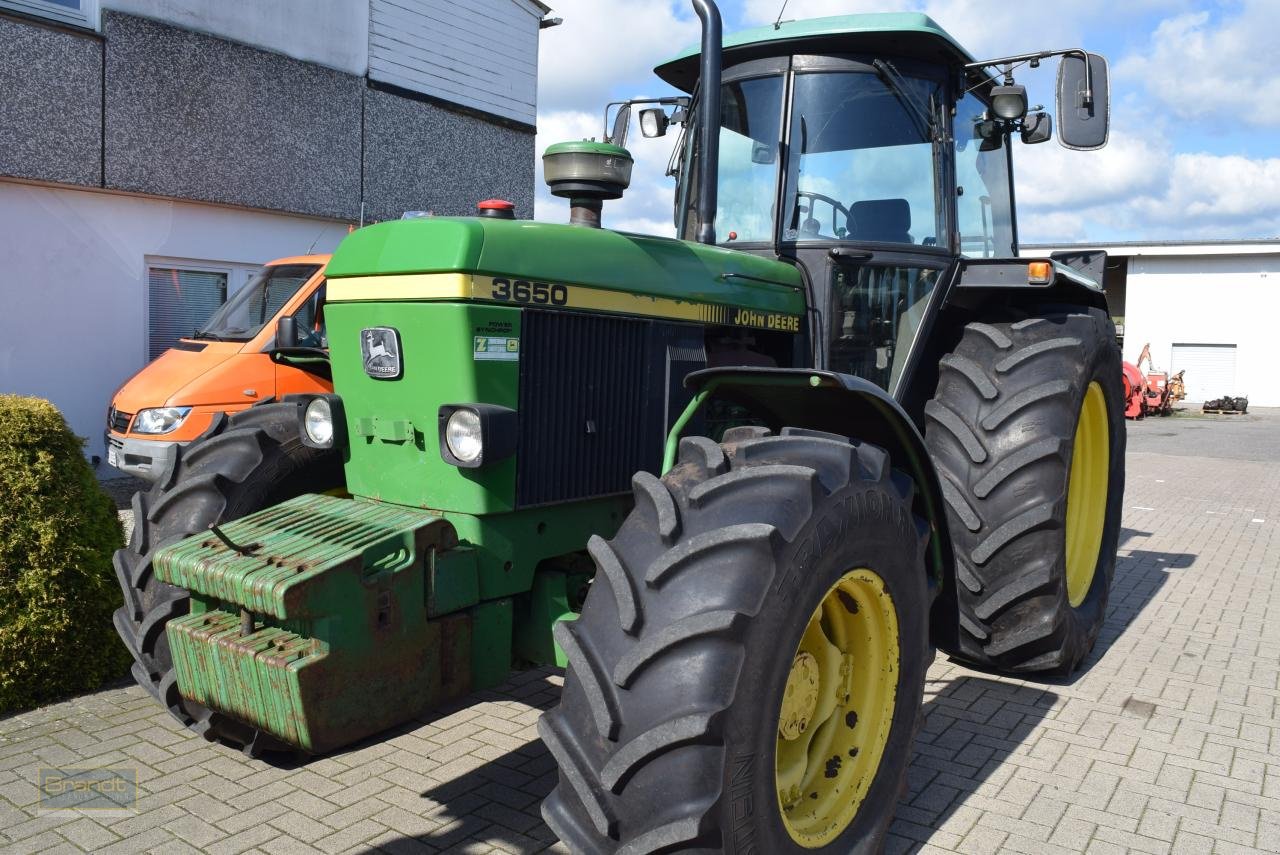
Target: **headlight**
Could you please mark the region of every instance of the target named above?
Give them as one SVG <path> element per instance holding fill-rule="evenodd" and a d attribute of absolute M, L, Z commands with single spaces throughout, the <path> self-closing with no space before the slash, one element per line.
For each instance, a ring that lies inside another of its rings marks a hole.
<path fill-rule="evenodd" d="M 346 446 L 347 440 L 344 405 L 340 397 L 332 394 L 316 395 L 299 394 L 286 396 L 282 402 L 294 403 L 297 407 L 297 431 L 303 445 L 311 448 L 322 449 L 341 448 Z"/>
<path fill-rule="evenodd" d="M 156 435 L 169 433 L 178 428 L 185 420 L 191 411 L 191 407 L 165 407 L 163 408 L 143 409 L 136 414 L 131 430 L 135 433 Z"/>
<path fill-rule="evenodd" d="M 517 429 L 516 411 L 505 407 L 489 404 L 448 404 L 440 406 L 438 414 L 440 454 L 447 463 L 462 468 L 477 468 L 506 459 L 515 453 Z"/>
<path fill-rule="evenodd" d="M 480 417 L 475 411 L 464 409 L 458 409 L 447 420 L 445 433 L 447 446 L 451 454 L 463 464 L 473 463 L 480 458 L 483 450 L 483 442 Z"/>
<path fill-rule="evenodd" d="M 306 407 L 303 420 L 305 433 L 308 439 L 317 447 L 330 447 L 333 441 L 334 433 L 334 424 L 332 411 L 328 398 L 318 397 L 311 400 Z"/>

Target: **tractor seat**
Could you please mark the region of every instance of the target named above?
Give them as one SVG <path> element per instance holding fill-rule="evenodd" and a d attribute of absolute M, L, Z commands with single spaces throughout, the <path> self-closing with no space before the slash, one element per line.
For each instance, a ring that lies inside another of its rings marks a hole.
<path fill-rule="evenodd" d="M 851 205 L 846 240 L 900 243 L 914 243 L 909 231 L 911 223 L 911 214 L 908 200 L 899 198 L 857 201 Z"/>

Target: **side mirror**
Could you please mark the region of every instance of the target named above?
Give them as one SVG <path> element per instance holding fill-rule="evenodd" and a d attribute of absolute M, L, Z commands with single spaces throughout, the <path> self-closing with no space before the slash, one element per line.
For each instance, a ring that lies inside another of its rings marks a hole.
<path fill-rule="evenodd" d="M 623 104 L 619 109 L 616 115 L 610 135 L 606 142 L 621 147 L 625 147 L 629 124 L 631 111 L 631 104 Z"/>
<path fill-rule="evenodd" d="M 1041 112 L 1031 114 L 1025 119 L 1021 134 L 1021 139 L 1024 144 L 1036 144 L 1045 142 L 1052 138 L 1053 132 L 1053 123 L 1052 118 L 1049 114 Z"/>
<path fill-rule="evenodd" d="M 662 108 L 650 108 L 640 111 L 639 117 L 642 134 L 645 138 L 657 138 L 665 135 L 671 120 Z"/>
<path fill-rule="evenodd" d="M 1103 56 L 1087 53 L 1087 60 L 1078 54 L 1068 54 L 1062 58 L 1059 69 L 1057 92 L 1058 133 L 1060 143 L 1065 147 L 1078 150 L 1092 150 L 1104 147 L 1108 139 L 1109 121 L 1109 82 L 1107 62 Z"/>
<path fill-rule="evenodd" d="M 291 316 L 285 316 L 278 319 L 276 329 L 276 349 L 282 349 L 293 348 L 298 346 L 296 319 Z"/>

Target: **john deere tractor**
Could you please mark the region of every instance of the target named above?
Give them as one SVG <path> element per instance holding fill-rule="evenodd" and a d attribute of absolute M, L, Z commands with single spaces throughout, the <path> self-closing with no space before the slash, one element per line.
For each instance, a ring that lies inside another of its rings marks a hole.
<path fill-rule="evenodd" d="M 1066 49 L 977 61 L 927 16 L 890 13 L 783 23 L 723 38 L 715 3 L 695 0 L 703 42 L 656 69 L 685 96 L 618 104 L 601 140 L 556 144 L 544 156 L 545 179 L 571 206 L 570 224 L 516 221 L 498 204 L 474 218 L 420 218 L 378 224 L 350 234 L 329 263 L 327 319 L 334 392 L 264 404 L 215 423 L 135 505 L 136 533 L 115 562 L 128 601 L 116 618 L 139 682 L 195 731 L 248 749 L 325 753 L 419 715 L 444 700 L 501 682 L 514 666 L 567 665 L 562 701 L 538 727 L 561 772 L 543 815 L 577 852 L 864 852 L 878 847 L 901 792 L 933 648 L 996 671 L 1071 673 L 1091 649 L 1103 621 L 1119 528 L 1124 454 L 1120 360 L 1099 279 L 1102 255 L 1017 258 L 1011 148 L 1051 138 L 1051 116 L 1031 109 L 1013 71 L 1059 56 L 1057 135 L 1070 148 L 1099 148 L 1107 138 L 1107 67 L 1101 57 Z M 646 136 L 675 132 L 675 223 L 682 240 L 640 236 L 600 228 L 602 204 L 626 191 L 633 162 L 624 142 L 634 107 Z M 316 359 L 281 346 L 277 359 Z"/>

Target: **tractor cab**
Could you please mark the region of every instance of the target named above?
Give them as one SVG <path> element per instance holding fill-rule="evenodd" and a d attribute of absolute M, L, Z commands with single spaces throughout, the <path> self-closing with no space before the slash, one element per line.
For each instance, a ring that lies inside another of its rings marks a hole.
<path fill-rule="evenodd" d="M 925 14 L 855 15 L 779 23 L 724 37 L 718 75 L 704 67 L 714 51 L 690 49 L 655 69 L 660 78 L 692 96 L 643 109 L 640 124 L 646 136 L 662 135 L 673 122 L 682 128 L 671 164 L 676 180 L 674 219 L 680 237 L 790 261 L 803 269 L 811 307 L 807 363 L 864 378 L 893 393 L 904 384 L 922 322 L 943 301 L 962 260 L 1017 258 L 1011 148 L 1049 140 L 1053 123 L 1049 114 L 1028 108 L 1025 88 L 1014 83 L 1013 70 L 1058 54 L 1065 55 L 1059 78 L 1059 136 L 1065 146 L 1096 148 L 1106 141 L 1107 83 L 1105 60 L 1079 51 L 1050 51 L 979 62 Z M 623 145 L 632 103 L 623 102 L 606 141 Z M 699 81 L 719 77 L 718 98 L 705 99 Z M 704 115 L 719 112 L 718 128 L 705 128 Z"/>

